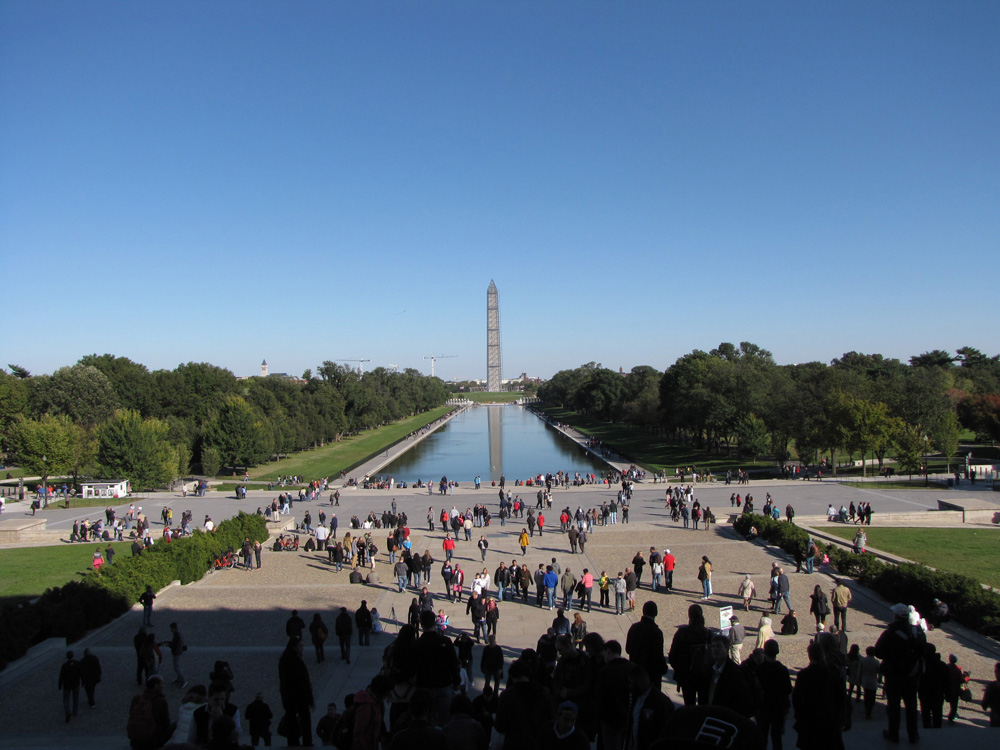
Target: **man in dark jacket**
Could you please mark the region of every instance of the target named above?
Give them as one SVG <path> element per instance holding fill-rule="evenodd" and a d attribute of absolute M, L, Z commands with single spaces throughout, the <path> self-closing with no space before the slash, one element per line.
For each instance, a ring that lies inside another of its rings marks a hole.
<path fill-rule="evenodd" d="M 898 742 L 901 715 L 900 702 L 905 706 L 907 732 L 910 743 L 918 742 L 918 722 L 917 689 L 921 660 L 926 639 L 921 628 L 909 624 L 909 606 L 899 603 L 890 608 L 895 618 L 878 639 L 875 646 L 875 656 L 882 660 L 888 720 L 888 729 L 883 732 L 884 736 L 892 742 Z"/>
<path fill-rule="evenodd" d="M 705 625 L 704 614 L 701 605 L 693 604 L 688 609 L 689 624 L 679 627 L 673 638 L 669 653 L 669 661 L 673 668 L 675 681 L 680 688 L 686 705 L 695 705 L 697 701 L 697 688 L 703 671 L 709 637 L 709 633 Z"/>
<path fill-rule="evenodd" d="M 302 657 L 303 647 L 301 639 L 291 639 L 279 660 L 278 668 L 279 674 L 279 686 L 283 709 L 289 716 L 288 725 L 290 729 L 288 740 L 289 747 L 301 744 L 307 746 L 312 746 L 311 711 L 314 707 L 314 699 L 310 676 L 306 665 Z"/>
<path fill-rule="evenodd" d="M 643 617 L 628 630 L 625 649 L 630 661 L 637 664 L 646 671 L 651 685 L 659 690 L 663 676 L 667 670 L 667 664 L 664 655 L 664 639 L 662 631 L 655 621 L 659 609 L 655 602 L 648 601 L 642 606 Z"/>
<path fill-rule="evenodd" d="M 438 632 L 434 614 L 430 611 L 422 611 L 420 615 L 421 635 L 417 641 L 415 650 L 416 664 L 417 686 L 430 692 L 435 707 L 430 717 L 442 726 L 447 720 L 454 687 L 458 686 L 460 679 L 460 666 L 458 656 L 451 641 Z"/>
<path fill-rule="evenodd" d="M 84 687 L 87 697 L 89 707 L 95 707 L 95 689 L 97 684 L 101 681 L 102 673 L 102 668 L 99 660 L 88 648 L 84 650 L 84 655 L 80 663 L 80 669 L 81 681 Z"/>
<path fill-rule="evenodd" d="M 58 687 L 62 692 L 66 724 L 70 721 L 71 717 L 77 715 L 79 702 L 79 690 L 81 679 L 81 671 L 79 662 L 75 659 L 73 651 L 67 651 L 66 660 L 61 667 L 58 682 Z"/>
<path fill-rule="evenodd" d="M 725 635 L 717 634 L 710 641 L 711 667 L 703 674 L 699 694 L 698 705 L 722 706 L 749 717 L 753 712 L 753 691 L 740 667 L 729 656 L 729 640 Z"/>
<path fill-rule="evenodd" d="M 351 638 L 353 634 L 353 626 L 351 617 L 346 607 L 341 607 L 340 613 L 335 620 L 335 632 L 338 638 L 340 644 L 342 661 L 350 665 Z"/>
<path fill-rule="evenodd" d="M 370 635 L 373 623 L 371 613 L 367 606 L 366 600 L 362 600 L 360 606 L 355 613 L 355 623 L 358 629 L 359 639 L 359 646 L 363 646 L 370 645 Z"/>

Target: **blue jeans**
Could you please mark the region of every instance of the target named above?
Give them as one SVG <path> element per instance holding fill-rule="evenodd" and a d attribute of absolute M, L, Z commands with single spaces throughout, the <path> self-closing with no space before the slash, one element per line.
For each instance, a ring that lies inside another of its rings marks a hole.
<path fill-rule="evenodd" d="M 812 574 L 814 571 L 814 566 L 815 556 L 808 556 L 805 561 L 806 563 L 806 570 L 808 574 Z"/>
<path fill-rule="evenodd" d="M 504 602 L 505 587 L 503 583 L 497 582 L 498 595 L 497 599 Z"/>
<path fill-rule="evenodd" d="M 404 592 L 406 588 L 407 582 L 407 578 L 405 575 L 397 576 L 397 582 L 400 593 Z"/>
<path fill-rule="evenodd" d="M 775 612 L 776 614 L 781 612 L 781 602 L 784 601 L 789 610 L 793 610 L 790 603 L 790 597 L 788 593 L 780 594 L 778 598 L 775 602 Z"/>
<path fill-rule="evenodd" d="M 568 590 L 563 592 L 563 609 L 567 611 L 572 611 L 573 597 L 573 590 Z"/>
<path fill-rule="evenodd" d="M 661 574 L 654 574 L 653 576 L 652 587 L 653 591 L 657 591 L 661 585 Z"/>
<path fill-rule="evenodd" d="M 626 606 L 626 596 L 625 592 L 619 592 L 615 591 L 615 614 L 624 614 Z"/>
<path fill-rule="evenodd" d="M 710 597 L 712 593 L 711 580 L 707 579 L 702 582 L 703 586 L 703 597 Z"/>
<path fill-rule="evenodd" d="M 554 608 L 556 599 L 556 589 L 547 587 L 546 592 L 548 604 L 550 610 Z"/>

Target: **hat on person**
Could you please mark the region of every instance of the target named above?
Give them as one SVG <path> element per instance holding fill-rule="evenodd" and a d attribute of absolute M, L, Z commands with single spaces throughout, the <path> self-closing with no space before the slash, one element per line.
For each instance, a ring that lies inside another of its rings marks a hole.
<path fill-rule="evenodd" d="M 569 710 L 576 714 L 579 712 L 577 704 L 575 702 L 567 700 L 558 705 L 557 714 L 562 712 L 565 710 Z"/>
<path fill-rule="evenodd" d="M 893 605 L 890 609 L 897 618 L 908 617 L 909 613 L 909 608 L 906 604 L 898 603 Z"/>

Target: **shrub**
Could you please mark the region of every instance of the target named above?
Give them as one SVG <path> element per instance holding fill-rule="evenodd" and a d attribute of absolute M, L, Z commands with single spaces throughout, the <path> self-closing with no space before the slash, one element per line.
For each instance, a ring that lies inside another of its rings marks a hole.
<path fill-rule="evenodd" d="M 860 583 L 871 588 L 889 601 L 911 604 L 920 612 L 931 611 L 934 598 L 938 598 L 947 604 L 955 621 L 989 637 L 1000 638 L 1000 594 L 983 588 L 980 582 L 963 575 L 938 571 L 920 564 L 908 563 L 897 565 L 885 562 L 870 554 L 855 554 L 838 545 L 819 544 L 821 551 L 829 555 L 831 563 L 839 573 L 857 578 Z M 762 538 L 793 555 L 802 550 L 809 536 L 806 531 L 793 525 L 755 514 L 743 514 L 733 523 L 737 532 L 745 536 L 749 534 L 751 526 L 756 526 Z"/>
<path fill-rule="evenodd" d="M 200 579 L 211 569 L 215 554 L 231 546 L 238 549 L 246 537 L 262 542 L 269 538 L 264 517 L 242 513 L 221 523 L 212 535 L 197 531 L 194 535 L 168 544 L 160 542 L 137 556 L 119 556 L 113 565 L 103 565 L 99 572 L 60 587 L 49 589 L 34 603 L 20 605 L 6 604 L 0 610 L 0 669 L 21 656 L 33 645 L 51 637 L 64 637 L 71 642 L 78 640 L 89 630 L 106 624 L 130 609 L 148 584 L 158 591 L 176 579 L 186 584 Z"/>

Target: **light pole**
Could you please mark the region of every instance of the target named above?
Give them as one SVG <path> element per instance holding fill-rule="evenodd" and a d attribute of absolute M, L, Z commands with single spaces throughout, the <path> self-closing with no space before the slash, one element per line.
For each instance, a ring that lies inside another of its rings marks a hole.
<path fill-rule="evenodd" d="M 928 461 L 929 439 L 927 435 L 924 435 L 923 437 L 925 449 L 924 450 L 924 459 L 925 481 L 925 487 L 929 487 L 929 472 Z"/>
<path fill-rule="evenodd" d="M 42 490 L 41 494 L 43 499 L 43 508 L 47 508 L 48 501 L 47 490 L 47 476 L 46 457 L 43 453 L 42 459 L 43 467 L 42 486 Z"/>

